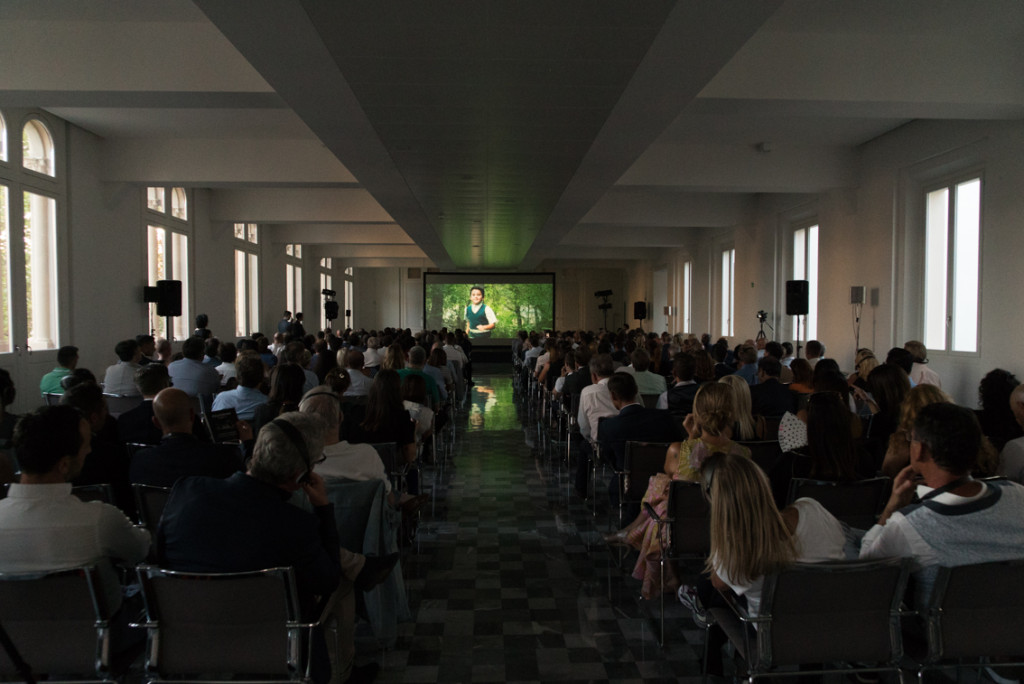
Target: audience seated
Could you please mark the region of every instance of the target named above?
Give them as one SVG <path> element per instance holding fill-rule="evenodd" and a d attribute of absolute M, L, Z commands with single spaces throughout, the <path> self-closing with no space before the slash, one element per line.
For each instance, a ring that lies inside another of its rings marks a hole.
<path fill-rule="evenodd" d="M 924 608 L 931 593 L 937 568 L 1004 560 L 1024 558 L 1024 488 L 1013 482 L 972 480 L 970 471 L 977 459 L 982 437 L 978 421 L 969 409 L 946 403 L 934 403 L 920 408 L 913 426 L 909 465 L 895 477 L 891 497 L 878 521 L 863 537 L 860 558 L 912 557 L 916 584 L 914 604 Z M 920 504 L 910 505 L 915 492 L 921 500 Z"/>
<path fill-rule="evenodd" d="M 122 604 L 122 591 L 112 562 L 137 563 L 146 558 L 150 545 L 150 534 L 144 529 L 133 525 L 123 512 L 113 506 L 98 502 L 84 503 L 72 494 L 72 482 L 78 478 L 90 454 L 91 430 L 89 422 L 71 405 L 42 407 L 22 418 L 16 428 L 13 441 L 21 469 L 20 483 L 11 484 L 7 497 L 0 501 L 0 572 L 19 573 L 56 570 L 79 566 L 97 565 L 104 589 L 101 599 L 113 614 Z M 127 621 L 138 616 L 137 612 L 121 622 L 113 621 L 115 627 L 126 626 Z"/>
<path fill-rule="evenodd" d="M 1008 441 L 1024 436 L 1024 431 L 1015 418 L 1010 406 L 1011 395 L 1020 382 L 1014 374 L 1002 369 L 994 369 L 984 376 L 979 385 L 978 396 L 980 409 L 976 412 L 983 434 L 987 436 L 997 450 L 1001 452 Z"/>
<path fill-rule="evenodd" d="M 607 383 L 612 402 L 618 413 L 601 421 L 598 427 L 598 440 L 605 458 L 613 464 L 614 470 L 621 472 L 625 465 L 625 445 L 627 441 L 640 441 L 674 443 L 681 441 L 683 437 L 681 425 L 667 410 L 647 409 L 638 401 L 637 384 L 633 376 L 616 372 Z M 619 478 L 614 473 L 608 484 L 609 499 L 613 506 L 619 503 Z M 632 510 L 628 515 L 634 515 L 638 511 Z"/>
<path fill-rule="evenodd" d="M 651 355 L 646 349 L 637 349 L 631 355 L 632 366 L 639 394 L 652 395 L 660 395 L 666 391 L 666 382 L 664 376 L 651 371 Z"/>
<path fill-rule="evenodd" d="M 874 476 L 874 471 L 867 452 L 854 440 L 852 424 L 857 419 L 838 393 L 827 391 L 810 394 L 807 409 L 807 437 L 806 458 L 795 460 L 793 467 L 793 476 L 828 481 L 847 482 Z"/>
<path fill-rule="evenodd" d="M 384 368 L 375 376 L 367 401 L 365 417 L 357 429 L 350 432 L 350 441 L 358 443 L 396 443 L 400 454 L 406 463 L 413 463 L 416 459 L 415 425 L 401 400 L 401 378 L 397 371 Z"/>
<path fill-rule="evenodd" d="M 79 358 L 78 347 L 67 345 L 59 348 L 57 352 L 57 366 L 51 371 L 43 376 L 40 382 L 40 394 L 63 394 L 64 389 L 60 381 L 76 368 Z"/>
<path fill-rule="evenodd" d="M 911 380 L 915 385 L 924 384 L 930 384 L 935 386 L 941 388 L 941 379 L 937 372 L 936 372 L 928 366 L 927 350 L 925 346 L 922 342 L 915 340 L 905 342 L 904 349 L 911 354 L 912 360 L 912 367 L 909 375 Z"/>
<path fill-rule="evenodd" d="M 251 352 L 245 352 L 238 356 L 235 363 L 238 385 L 236 389 L 223 391 L 217 394 L 213 401 L 212 410 L 217 411 L 230 408 L 235 410 L 238 420 L 251 420 L 254 416 L 257 408 L 268 402 L 268 397 L 260 389 L 264 376 L 264 368 L 263 363 L 259 356 Z"/>
<path fill-rule="evenodd" d="M 15 426 L 19 417 L 9 412 L 7 407 L 13 403 L 16 397 L 16 392 L 13 380 L 9 372 L 5 369 L 0 368 L 0 449 L 7 449 L 10 445 L 14 432 Z"/>
<path fill-rule="evenodd" d="M 117 343 L 115 347 L 115 353 L 118 357 L 118 363 L 107 368 L 104 379 L 103 387 L 104 393 L 125 396 L 140 396 L 134 381 L 135 373 L 140 367 L 140 361 L 143 353 L 135 339 L 128 339 Z"/>
<path fill-rule="evenodd" d="M 614 372 L 614 362 L 608 353 L 599 353 L 590 360 L 589 369 L 592 383 L 581 390 L 580 396 L 577 422 L 582 438 L 575 482 L 576 491 L 581 497 L 586 498 L 593 451 L 593 445 L 598 441 L 598 423 L 601 418 L 617 415 L 618 411 L 615 407 L 607 385 Z"/>
<path fill-rule="evenodd" d="M 280 415 L 298 410 L 298 406 L 304 393 L 303 389 L 306 379 L 301 367 L 294 363 L 286 362 L 274 367 L 270 373 L 270 389 L 267 402 L 256 408 L 251 422 L 253 434 L 257 436 L 262 426 Z"/>
<path fill-rule="evenodd" d="M 119 440 L 125 443 L 150 444 L 158 444 L 162 435 L 153 418 L 153 400 L 160 391 L 170 386 L 170 380 L 166 365 L 157 363 L 140 366 L 135 373 L 135 385 L 144 399 L 139 405 L 121 414 L 117 420 L 117 431 Z"/>
<path fill-rule="evenodd" d="M 366 396 L 369 392 L 370 387 L 372 383 L 372 379 L 368 374 L 364 372 L 364 353 L 356 349 L 351 349 L 347 351 L 339 351 L 337 354 L 339 361 L 343 358 L 345 363 L 340 363 L 349 373 L 351 382 L 348 389 L 345 393 L 345 396 Z"/>
<path fill-rule="evenodd" d="M 1000 454 L 998 472 L 1002 476 L 1019 483 L 1024 484 L 1024 437 L 1019 437 L 1006 442 Z M 1024 429 L 1024 383 L 1016 387 L 1012 393 L 1009 401 L 1013 415 L 1020 426 Z"/>
<path fill-rule="evenodd" d="M 815 500 L 803 497 L 780 512 L 776 506 L 767 476 L 759 467 L 748 459 L 734 453 L 715 453 L 705 461 L 700 470 L 701 481 L 710 501 L 710 556 L 705 568 L 711 579 L 699 581 L 696 587 L 680 590 L 680 596 L 685 604 L 700 611 L 721 601 L 715 590 L 729 590 L 745 599 L 748 614 L 758 617 L 764 576 L 781 570 L 794 562 L 818 562 L 844 559 L 845 536 L 842 525 Z M 726 640 L 724 631 L 712 624 L 707 633 L 705 670 L 710 674 L 721 675 L 721 649 Z"/>
<path fill-rule="evenodd" d="M 220 388 L 220 377 L 215 368 L 202 363 L 205 343 L 202 338 L 195 336 L 186 339 L 182 345 L 182 353 L 185 358 L 169 363 L 168 370 L 173 386 L 185 392 L 191 397 L 210 396 Z"/>
<path fill-rule="evenodd" d="M 215 369 L 221 377 L 221 387 L 227 389 L 233 389 L 237 386 L 235 362 L 238 355 L 237 347 L 232 342 L 225 342 L 220 347 L 220 357 L 221 363 Z"/>
<path fill-rule="evenodd" d="M 752 411 L 750 387 L 744 379 L 737 374 L 722 377 L 718 382 L 729 385 L 732 389 L 731 397 L 733 402 L 733 407 L 732 411 L 735 421 L 732 431 L 732 436 L 741 441 L 747 441 L 759 439 L 763 435 L 759 433 L 758 426 L 754 421 Z"/>
<path fill-rule="evenodd" d="M 159 444 L 153 447 L 137 451 L 132 458 L 129 471 L 131 482 L 159 487 L 171 487 L 179 478 L 199 475 L 217 478 L 225 478 L 242 469 L 242 454 L 237 446 L 216 444 L 200 441 L 192 434 L 196 418 L 191 399 L 184 392 L 176 388 L 166 388 L 159 393 L 152 402 L 154 422 L 162 434 Z M 241 437 L 244 442 L 251 438 L 246 425 L 240 424 Z"/>
<path fill-rule="evenodd" d="M 758 374 L 758 383 L 750 387 L 750 391 L 752 406 L 752 413 L 756 416 L 779 417 L 794 408 L 794 398 L 790 389 L 779 380 L 783 368 L 780 362 L 771 356 L 766 355 L 757 362 Z"/>
<path fill-rule="evenodd" d="M 61 404 L 74 407 L 89 424 L 91 433 L 89 457 L 73 481 L 74 486 L 101 484 L 110 484 L 115 504 L 130 517 L 134 518 L 135 504 L 129 481 L 129 462 L 124 443 L 118 437 L 116 422 L 109 414 L 105 398 L 99 386 L 93 382 L 82 382 L 67 389 L 61 400 Z"/>
<path fill-rule="evenodd" d="M 666 455 L 664 473 L 652 477 L 643 500 L 651 505 L 660 517 L 666 515 L 668 493 L 671 480 L 699 481 L 702 466 L 713 453 L 729 453 L 745 459 L 750 459 L 750 450 L 732 441 L 732 430 L 735 423 L 732 385 L 724 383 L 710 383 L 701 386 L 694 400 L 694 412 L 687 417 L 683 427 L 690 436 L 686 441 L 672 444 Z M 606 537 L 606 541 L 615 544 L 627 544 L 640 551 L 632 576 L 642 582 L 641 594 L 647 599 L 676 587 L 678 583 L 674 571 L 666 567 L 666 586 L 661 586 L 659 563 L 663 547 L 656 525 L 644 510 L 626 527 Z"/>

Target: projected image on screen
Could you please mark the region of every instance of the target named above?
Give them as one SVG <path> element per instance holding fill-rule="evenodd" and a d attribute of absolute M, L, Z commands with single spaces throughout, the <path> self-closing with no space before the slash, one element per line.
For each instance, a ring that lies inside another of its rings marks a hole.
<path fill-rule="evenodd" d="M 466 332 L 473 341 L 508 340 L 514 337 L 519 330 L 540 330 L 553 328 L 554 318 L 554 274 L 542 274 L 498 276 L 494 274 L 437 274 L 427 272 L 424 281 L 425 327 L 429 329 L 447 328 L 451 330 L 460 329 Z"/>

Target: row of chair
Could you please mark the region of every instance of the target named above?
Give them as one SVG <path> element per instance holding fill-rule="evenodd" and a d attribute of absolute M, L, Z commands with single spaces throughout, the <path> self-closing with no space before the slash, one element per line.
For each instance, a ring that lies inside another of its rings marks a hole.
<path fill-rule="evenodd" d="M 312 640 L 309 633 L 318 623 L 302 622 L 292 568 L 274 568 L 247 573 L 207 574 L 173 572 L 150 566 L 136 568 L 145 604 L 145 621 L 130 626 L 147 630 L 145 666 L 147 681 L 239 676 L 245 679 L 308 681 Z M 112 662 L 111 617 L 102 605 L 97 568 L 89 566 L 55 572 L 24 575 L 0 575 L 0 603 L 4 625 L 21 660 L 14 661 L 10 652 L 0 659 L 0 677 L 26 679 L 26 661 L 35 676 L 72 675 L 111 683 L 120 669 Z"/>
<path fill-rule="evenodd" d="M 916 671 L 919 681 L 930 671 L 982 666 L 986 661 L 1015 666 L 1024 665 L 1024 594 L 1019 590 L 1024 582 L 1024 561 L 1007 561 L 939 569 L 938 579 L 928 604 L 918 611 L 907 610 L 902 603 L 910 571 L 910 559 L 884 559 L 880 560 L 798 564 L 764 578 L 759 615 L 753 617 L 726 591 L 726 606 L 709 608 L 710 620 L 724 631 L 742 661 L 742 674 L 751 682 L 757 678 L 784 675 L 819 675 L 831 672 L 870 671 Z"/>

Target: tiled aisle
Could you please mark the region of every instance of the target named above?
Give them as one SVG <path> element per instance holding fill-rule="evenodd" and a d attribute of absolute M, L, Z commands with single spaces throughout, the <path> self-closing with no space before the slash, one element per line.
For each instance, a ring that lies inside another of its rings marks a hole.
<path fill-rule="evenodd" d="M 671 596 L 668 644 L 661 649 L 654 631 L 657 606 L 638 601 L 639 584 L 621 568 L 632 568 L 632 557 L 622 563 L 622 553 L 609 550 L 600 537 L 608 529 L 604 512 L 597 518 L 568 489 L 567 473 L 561 460 L 540 450 L 534 427 L 514 400 L 510 375 L 479 376 L 459 421 L 457 451 L 437 487 L 437 507 L 422 520 L 418 544 L 402 557 L 414 622 L 402 625 L 396 649 L 374 656 L 382 664 L 379 682 L 636 682 L 677 681 L 684 676 L 699 680 L 699 659 L 702 637 Z M 373 657 L 366 643 L 360 643 L 361 657 Z M 431 473 L 427 471 L 423 481 L 429 486 Z"/>

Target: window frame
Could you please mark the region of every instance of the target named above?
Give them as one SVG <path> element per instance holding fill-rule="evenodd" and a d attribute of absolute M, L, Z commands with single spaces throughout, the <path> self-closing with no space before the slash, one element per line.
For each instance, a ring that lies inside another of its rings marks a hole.
<path fill-rule="evenodd" d="M 235 271 L 235 290 L 234 294 L 235 306 L 235 337 L 246 337 L 259 328 L 260 301 L 259 292 L 259 263 L 260 255 L 259 224 L 244 222 L 234 222 L 233 227 L 233 267 Z M 244 300 L 242 294 L 238 289 L 239 283 L 238 271 L 239 254 L 244 255 L 242 260 Z M 245 313 L 244 321 L 239 319 L 240 311 Z M 239 227 L 241 227 L 242 237 L 238 237 Z"/>
<path fill-rule="evenodd" d="M 787 247 L 788 251 L 787 268 L 792 280 L 808 280 L 808 313 L 803 316 L 803 322 L 800 327 L 803 340 L 817 339 L 818 309 L 818 298 L 820 278 L 820 247 L 821 225 L 817 215 L 808 215 L 798 220 L 794 220 L 789 223 Z M 797 316 L 786 315 L 788 330 L 790 338 L 796 339 Z M 802 257 L 799 271 L 797 264 L 797 234 L 803 231 Z M 809 277 L 808 272 L 811 265 L 812 230 L 814 250 L 813 263 L 815 269 L 814 278 Z M 802 272 L 803 277 L 798 277 L 798 272 Z"/>
<path fill-rule="evenodd" d="M 156 185 L 143 188 L 141 201 L 142 205 L 142 226 L 146 234 L 145 247 L 148 281 L 152 276 L 151 260 L 153 256 L 153 248 L 150 242 L 150 228 L 164 230 L 164 252 L 165 266 L 163 280 L 182 280 L 182 315 L 175 318 L 171 330 L 163 329 L 161 336 L 159 328 L 166 322 L 156 315 L 156 303 L 150 303 L 148 309 L 149 331 L 153 334 L 171 340 L 182 340 L 190 335 L 193 308 L 191 302 L 193 272 L 191 266 L 194 262 L 192 251 L 194 247 L 194 225 L 190 215 L 183 219 L 174 216 L 169 207 L 171 195 L 175 190 L 183 191 L 188 202 L 188 190 L 179 186 L 162 186 Z M 154 189 L 161 189 L 164 199 L 162 211 L 149 206 L 149 196 Z M 181 237 L 187 241 L 182 255 L 178 241 Z M 184 277 L 180 277 L 180 261 L 184 262 Z M 156 287 L 155 279 L 149 286 Z"/>
<path fill-rule="evenodd" d="M 719 246 L 716 270 L 718 277 L 718 283 L 719 295 L 718 299 L 720 332 L 722 337 L 733 337 L 735 333 L 735 300 L 736 280 L 735 276 L 736 256 L 735 243 L 726 243 Z M 726 255 L 729 255 L 729 268 L 725 267 Z M 726 283 L 727 276 L 729 280 L 728 287 Z"/>
<path fill-rule="evenodd" d="M 920 333 L 916 338 L 924 341 L 930 355 L 944 355 L 970 358 L 981 356 L 983 312 L 982 285 L 984 277 L 984 253 L 985 195 L 987 185 L 983 168 L 973 166 L 929 178 L 918 186 L 916 199 L 920 218 L 915 228 L 921 244 L 917 257 L 922 283 L 927 283 L 928 205 L 928 195 L 945 188 L 949 193 L 946 209 L 945 281 L 944 332 L 943 347 L 935 346 L 927 335 L 928 325 L 927 286 L 920 288 L 919 301 L 920 312 L 917 322 Z M 975 299 L 974 346 L 973 350 L 953 349 L 957 316 L 955 291 L 956 287 L 957 232 L 957 187 L 973 181 L 979 182 L 977 225 L 977 279 L 974 290 Z"/>

